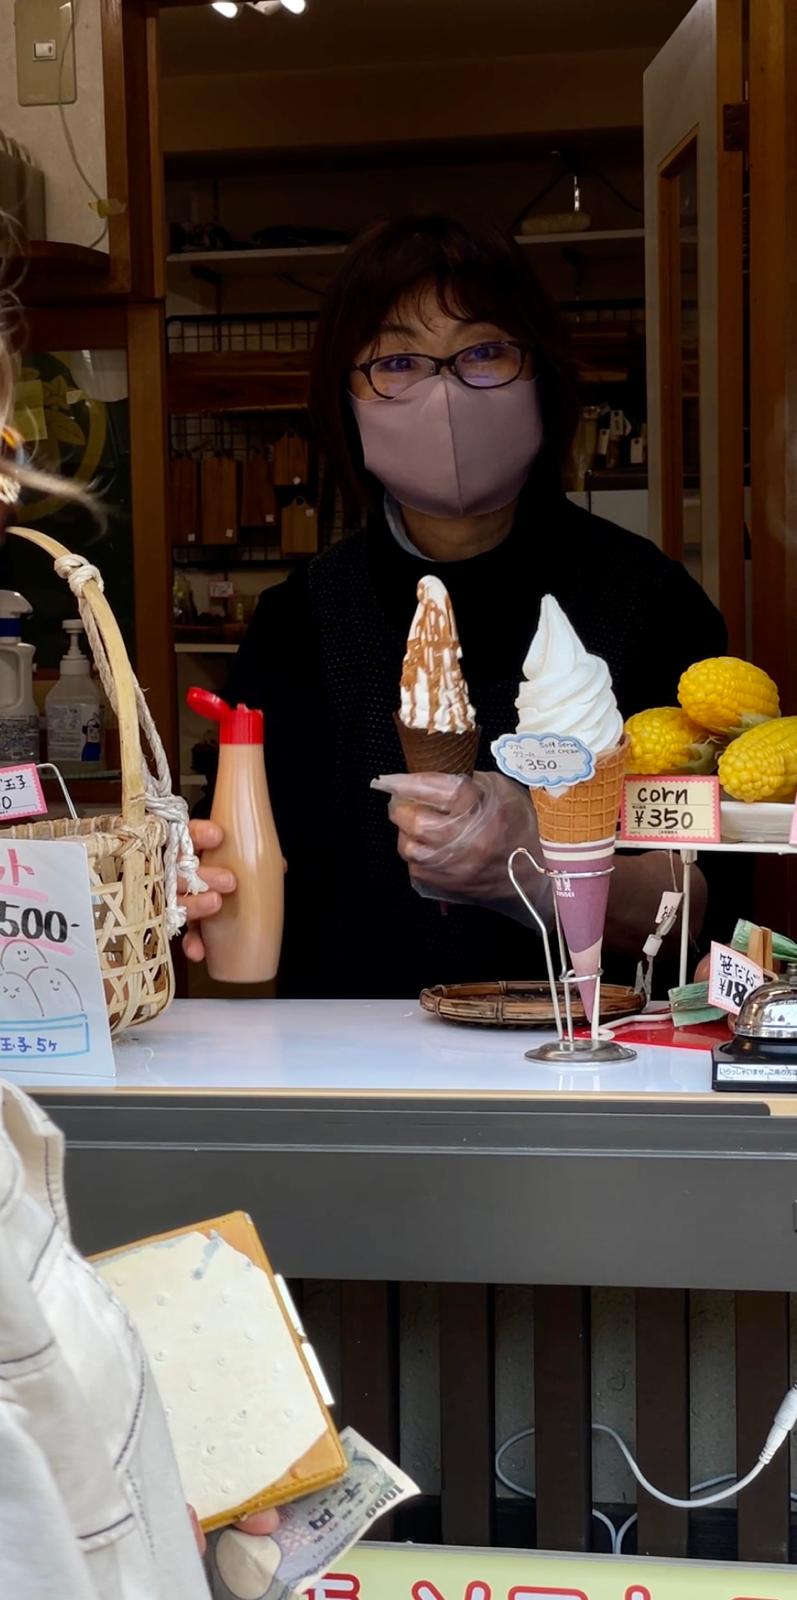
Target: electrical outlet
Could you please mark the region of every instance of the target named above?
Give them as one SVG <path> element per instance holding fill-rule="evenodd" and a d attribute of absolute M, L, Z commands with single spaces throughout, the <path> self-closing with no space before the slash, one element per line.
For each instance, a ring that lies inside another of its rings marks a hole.
<path fill-rule="evenodd" d="M 71 104 L 77 100 L 73 8 L 71 0 L 15 0 L 14 12 L 16 45 L 18 101 L 21 106 Z"/>

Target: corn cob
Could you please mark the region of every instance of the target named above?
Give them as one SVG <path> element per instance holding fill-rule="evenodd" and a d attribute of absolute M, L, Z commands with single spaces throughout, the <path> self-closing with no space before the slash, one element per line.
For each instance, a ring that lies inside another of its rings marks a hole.
<path fill-rule="evenodd" d="M 696 663 L 686 670 L 680 679 L 678 697 L 681 706 L 698 725 L 714 733 L 732 737 L 757 724 L 779 717 L 780 710 L 777 686 L 762 669 L 747 662 L 733 657 L 717 657 Z"/>
<path fill-rule="evenodd" d="M 732 799 L 749 802 L 792 802 L 797 792 L 797 715 L 768 721 L 752 728 L 731 742 L 720 758 L 718 769 L 721 786 Z"/>
<path fill-rule="evenodd" d="M 708 773 L 716 769 L 716 743 L 680 707 L 663 707 L 646 710 L 629 718 L 625 725 L 630 746 L 627 769 L 631 773 L 657 774 Z"/>

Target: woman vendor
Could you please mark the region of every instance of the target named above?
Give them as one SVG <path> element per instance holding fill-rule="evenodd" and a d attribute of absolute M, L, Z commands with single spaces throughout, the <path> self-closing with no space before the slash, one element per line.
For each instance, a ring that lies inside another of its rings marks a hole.
<path fill-rule="evenodd" d="M 527 792 L 495 771 L 489 744 L 516 726 L 516 691 L 544 593 L 554 594 L 589 651 L 606 658 L 623 717 L 649 706 L 675 704 L 679 675 L 692 660 L 725 652 L 725 624 L 700 587 L 653 544 L 572 505 L 562 485 L 579 409 L 562 329 L 520 248 L 495 230 L 435 216 L 377 225 L 354 245 L 328 295 L 315 341 L 312 407 L 324 456 L 340 485 L 355 533 L 263 594 L 234 668 L 230 696 L 265 711 L 267 774 L 287 869 L 285 937 L 280 993 L 291 996 L 410 996 L 429 983 L 544 975 L 542 951 L 507 880 L 506 859 L 519 844 L 536 849 L 536 823 Z M 395 722 L 403 655 L 421 576 L 440 576 L 451 597 L 482 740 L 474 779 L 437 775 L 391 780 L 392 801 L 370 787 L 374 778 L 404 771 Z M 638 955 L 672 875 L 668 857 L 651 853 L 616 857 L 604 949 L 607 972 Z M 216 869 L 207 894 L 190 899 L 186 954 L 204 956 L 197 920 L 212 914 L 234 881 Z M 198 846 L 219 842 L 212 824 L 196 822 Z M 694 917 L 698 927 L 705 909 L 705 883 L 698 875 Z M 549 912 L 548 884 L 542 877 L 534 891 Z"/>

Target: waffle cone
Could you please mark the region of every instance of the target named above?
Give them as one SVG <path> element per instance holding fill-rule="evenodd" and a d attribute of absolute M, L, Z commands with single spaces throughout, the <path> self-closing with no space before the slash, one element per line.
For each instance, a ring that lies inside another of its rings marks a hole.
<path fill-rule="evenodd" d="M 616 831 L 626 766 L 628 742 L 625 735 L 619 745 L 612 750 L 598 757 L 593 777 L 570 788 L 562 796 L 554 797 L 543 789 L 535 788 L 530 791 L 536 812 L 541 840 L 558 843 L 576 843 L 613 838 Z"/>
<path fill-rule="evenodd" d="M 408 728 L 396 713 L 394 719 L 401 743 L 406 766 L 409 773 L 431 772 L 472 775 L 475 767 L 480 737 L 480 728 L 475 728 L 462 733 L 444 733 Z"/>

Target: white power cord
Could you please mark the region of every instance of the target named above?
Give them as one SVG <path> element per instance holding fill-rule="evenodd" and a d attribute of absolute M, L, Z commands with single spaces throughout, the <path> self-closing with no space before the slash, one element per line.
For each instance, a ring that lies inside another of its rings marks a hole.
<path fill-rule="evenodd" d="M 797 1383 L 788 1390 L 777 1411 L 755 1466 L 742 1479 L 734 1480 L 732 1475 L 725 1475 L 693 1485 L 692 1493 L 724 1484 L 729 1486 L 699 1499 L 678 1499 L 658 1490 L 643 1474 L 622 1437 L 611 1427 L 601 1424 L 592 1424 L 592 1433 L 601 1433 L 611 1438 L 620 1450 L 635 1479 L 646 1492 L 662 1503 L 677 1509 L 690 1509 L 716 1505 L 739 1494 L 756 1479 L 782 1446 L 797 1423 Z M 498 1448 L 495 1458 L 495 1475 L 503 1485 L 523 1498 L 534 1499 L 535 1493 L 515 1483 L 504 1473 L 501 1465 L 506 1452 L 517 1443 L 534 1436 L 536 1429 L 531 1427 L 514 1434 Z M 622 1540 L 636 1519 L 636 1512 L 616 1531 L 607 1517 L 593 1508 L 592 1516 L 609 1526 L 613 1553 L 622 1553 Z"/>

